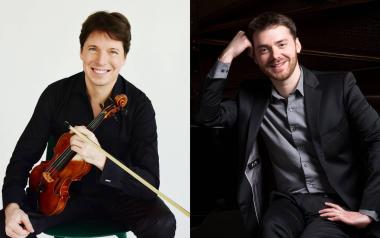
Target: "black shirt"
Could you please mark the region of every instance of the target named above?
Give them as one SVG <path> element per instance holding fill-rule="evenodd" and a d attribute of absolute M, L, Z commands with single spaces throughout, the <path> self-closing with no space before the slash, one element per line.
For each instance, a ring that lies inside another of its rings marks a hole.
<path fill-rule="evenodd" d="M 84 73 L 82 72 L 53 83 L 46 88 L 40 97 L 31 119 L 18 141 L 7 168 L 2 191 L 4 207 L 11 202 L 15 202 L 21 205 L 26 201 L 25 189 L 30 170 L 40 159 L 48 142 L 55 144 L 61 135 L 68 130 L 64 124 L 67 120 L 72 126 L 81 125 L 87 126 L 94 118 L 90 102 L 86 90 Z M 154 110 L 150 101 L 145 94 L 119 75 L 111 94 L 112 98 L 118 94 L 125 93 L 128 98 L 128 103 L 124 111 L 118 112 L 114 117 L 104 120 L 94 132 L 102 148 L 107 151 L 158 189 L 159 183 L 159 165 L 157 147 L 157 138 L 155 116 Z M 100 197 L 124 195 L 137 198 L 148 199 L 154 198 L 155 194 L 119 168 L 108 159 L 102 172 L 93 165 L 89 174 L 83 177 L 81 181 L 72 183 L 70 196 L 83 195 L 88 195 Z"/>

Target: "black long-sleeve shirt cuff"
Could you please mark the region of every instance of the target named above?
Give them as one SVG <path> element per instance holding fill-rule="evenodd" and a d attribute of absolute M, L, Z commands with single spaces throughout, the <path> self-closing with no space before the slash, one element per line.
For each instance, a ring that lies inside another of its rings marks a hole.
<path fill-rule="evenodd" d="M 6 206 L 11 203 L 16 203 L 20 206 L 23 206 L 24 203 L 26 198 L 25 192 L 22 188 L 16 187 L 12 188 L 8 188 L 6 192 L 3 191 L 3 208 L 5 209 Z"/>
<path fill-rule="evenodd" d="M 102 173 L 100 177 L 100 182 L 103 184 L 123 191 L 130 196 L 142 198 L 146 200 L 149 200 L 155 197 L 157 195 L 151 191 L 137 180 L 128 174 L 124 171 L 117 165 L 108 159 L 107 159 Z M 136 167 L 128 167 L 133 171 L 145 180 L 158 189 L 157 182 L 148 172 L 143 170 Z"/>

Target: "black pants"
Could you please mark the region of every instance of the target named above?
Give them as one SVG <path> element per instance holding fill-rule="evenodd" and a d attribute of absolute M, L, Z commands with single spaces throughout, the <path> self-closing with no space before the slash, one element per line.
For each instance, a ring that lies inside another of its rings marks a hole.
<path fill-rule="evenodd" d="M 304 194 L 288 195 L 276 192 L 274 192 L 268 209 L 263 218 L 261 233 L 263 238 L 299 238 L 343 238 L 356 237 L 357 229 L 339 222 L 333 222 L 320 217 L 318 211 L 326 207 L 324 203 L 327 202 L 333 202 L 341 205 L 343 203 L 337 198 L 322 194 Z"/>
<path fill-rule="evenodd" d="M 87 219 L 97 218 L 114 222 L 124 226 L 126 230 L 132 231 L 137 237 L 146 238 L 154 237 L 157 238 L 169 238 L 174 237 L 175 233 L 176 225 L 175 217 L 164 203 L 158 198 L 150 201 L 121 197 L 110 199 L 101 199 L 86 197 L 78 197 L 69 200 L 65 209 L 61 214 L 53 216 L 44 216 L 36 213 L 28 208 L 24 208 L 28 214 L 35 232 L 28 237 L 34 237 L 48 228 L 56 225 L 77 220 L 83 221 Z M 2 226 L 1 233 L 1 237 L 5 237 L 4 210 L 1 210 L 0 221 Z"/>

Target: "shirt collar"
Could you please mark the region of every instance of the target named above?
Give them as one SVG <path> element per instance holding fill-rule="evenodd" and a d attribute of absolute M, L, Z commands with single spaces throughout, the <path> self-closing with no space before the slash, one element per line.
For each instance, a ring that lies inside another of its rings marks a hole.
<path fill-rule="evenodd" d="M 300 75 L 296 88 L 293 93 L 299 92 L 298 93 L 302 96 L 304 96 L 304 89 L 303 84 L 304 82 L 303 77 L 304 79 L 303 72 L 303 71 L 301 67 L 300 68 Z M 278 93 L 276 89 L 272 86 L 272 90 L 271 95 L 272 100 L 284 100 L 285 98 Z"/>
<path fill-rule="evenodd" d="M 116 95 L 124 93 L 122 94 L 125 94 L 126 93 L 124 89 L 125 88 L 124 86 L 123 79 L 121 75 L 118 75 L 118 77 L 114 86 L 111 92 L 111 95 L 113 99 Z"/>

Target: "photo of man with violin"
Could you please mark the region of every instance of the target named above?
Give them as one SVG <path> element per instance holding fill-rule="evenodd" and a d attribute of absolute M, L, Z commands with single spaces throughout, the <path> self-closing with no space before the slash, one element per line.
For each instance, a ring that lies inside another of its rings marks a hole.
<path fill-rule="evenodd" d="M 1 213 L 1 237 L 34 237 L 49 228 L 66 222 L 97 217 L 114 222 L 133 232 L 138 237 L 174 237 L 176 229 L 176 220 L 173 214 L 160 198 L 140 182 L 125 172 L 109 159 L 102 151 L 109 152 L 155 188 L 160 186 L 157 132 L 155 111 L 149 98 L 140 90 L 119 74 L 126 60 L 130 48 L 131 28 L 128 19 L 122 14 L 118 12 L 97 11 L 89 16 L 82 25 L 79 38 L 80 42 L 80 58 L 83 63 L 83 71 L 50 84 L 41 94 L 30 120 L 18 141 L 7 167 L 2 190 L 3 206 Z M 47 161 L 39 163 L 45 148 L 47 144 Z"/>

